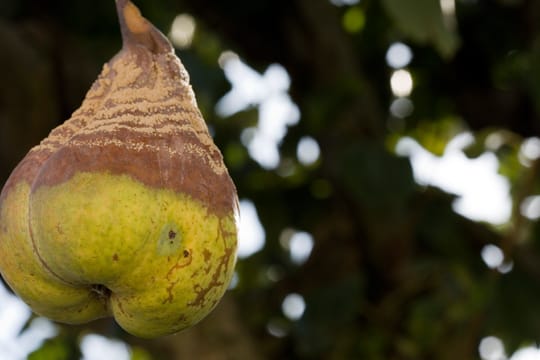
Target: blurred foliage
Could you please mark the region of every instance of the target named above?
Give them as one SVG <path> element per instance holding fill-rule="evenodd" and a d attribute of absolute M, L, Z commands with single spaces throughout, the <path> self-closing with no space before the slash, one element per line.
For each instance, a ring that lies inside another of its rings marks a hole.
<path fill-rule="evenodd" d="M 527 196 L 540 193 L 537 160 L 524 161 L 520 152 L 523 139 L 540 135 L 540 3 L 534 0 L 498 1 L 455 0 L 455 15 L 442 13 L 439 0 L 364 0 L 355 5 L 338 7 L 325 0 L 227 0 L 138 0 L 136 5 L 166 34 L 176 14 L 186 12 L 195 17 L 197 28 L 191 47 L 177 52 L 188 70 L 200 106 L 229 167 L 241 197 L 253 200 L 267 236 L 264 249 L 237 263 L 238 285 L 203 323 L 175 336 L 149 341 L 126 335 L 108 319 L 79 327 L 61 326 L 62 332 L 30 355 L 29 359 L 71 359 L 80 357 L 78 341 L 90 331 L 121 339 L 132 347 L 132 359 L 478 359 L 478 345 L 483 336 L 494 335 L 503 339 L 509 353 L 520 345 L 540 341 L 540 226 L 522 215 L 519 206 Z M 0 178 L 3 182 L 26 152 L 75 110 L 103 64 L 120 48 L 120 38 L 112 1 L 2 0 L 0 7 L 0 67 L 4 70 L 0 92 Z M 507 224 L 497 227 L 469 220 L 452 211 L 453 196 L 435 188 L 416 185 L 408 158 L 394 155 L 395 144 L 407 135 L 436 155 L 442 155 L 449 140 L 463 131 L 471 131 L 476 141 L 466 149 L 469 157 L 492 151 L 500 161 L 500 171 L 510 182 L 514 210 Z M 300 123 L 290 128 L 280 147 L 282 162 L 276 170 L 264 169 L 251 159 L 240 139 L 243 130 L 257 124 L 258 113 L 255 107 L 223 119 L 215 113 L 214 105 L 230 88 L 217 59 L 224 50 L 232 50 L 260 73 L 273 63 L 281 63 L 291 75 L 291 95 L 301 111 Z M 410 45 L 414 56 L 407 68 L 413 75 L 412 114 L 399 118 L 388 111 L 394 99 L 388 82 L 393 70 L 384 62 L 387 48 L 397 40 Z M 295 264 L 279 240 L 290 229 L 310 232 L 316 244 L 306 264 Z M 486 267 L 479 254 L 486 244 L 497 244 L 514 266 L 507 274 Z M 295 158 L 298 140 L 309 134 L 321 146 L 321 159 L 306 167 Z M 301 319 L 289 320 L 281 310 L 283 298 L 292 292 L 303 295 L 307 307 Z"/>
<path fill-rule="evenodd" d="M 384 0 L 383 3 L 389 15 L 393 18 L 395 25 L 403 35 L 420 44 L 430 44 L 444 57 L 452 57 L 457 49 L 459 44 L 457 33 L 452 30 L 453 24 L 449 19 L 445 20 L 440 2 L 429 0 Z M 448 1 L 445 3 L 453 3 Z"/>
<path fill-rule="evenodd" d="M 29 354 L 28 360 L 73 360 L 81 358 L 81 353 L 74 339 L 69 337 L 60 335 L 54 338 L 46 340 L 39 349 L 36 350 Z"/>

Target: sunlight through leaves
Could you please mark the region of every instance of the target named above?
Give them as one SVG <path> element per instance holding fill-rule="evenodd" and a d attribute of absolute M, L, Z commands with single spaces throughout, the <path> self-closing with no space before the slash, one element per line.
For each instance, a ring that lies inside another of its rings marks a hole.
<path fill-rule="evenodd" d="M 240 215 L 238 241 L 238 249 L 237 254 L 239 258 L 245 258 L 250 256 L 263 248 L 265 241 L 265 231 L 259 219 L 256 208 L 252 201 L 244 199 L 239 202 L 240 208 Z"/>
<path fill-rule="evenodd" d="M 221 116 L 226 117 L 253 107 L 258 107 L 259 113 L 259 120 L 257 126 L 251 129 L 249 137 L 242 136 L 242 142 L 247 148 L 250 156 L 265 169 L 276 169 L 280 161 L 279 146 L 287 131 L 288 126 L 296 125 L 300 118 L 300 111 L 288 94 L 290 83 L 290 78 L 286 70 L 280 64 L 271 64 L 264 73 L 260 74 L 246 64 L 233 52 L 225 51 L 218 60 L 233 88 L 220 99 L 216 106 L 216 112 Z"/>
<path fill-rule="evenodd" d="M 302 296 L 296 293 L 292 293 L 287 295 L 284 299 L 282 303 L 282 309 L 283 313 L 288 319 L 293 320 L 297 320 L 301 318 L 304 313 L 306 306 L 304 299 Z"/>
<path fill-rule="evenodd" d="M 187 14 L 178 14 L 175 18 L 171 26 L 169 37 L 176 48 L 182 49 L 190 47 L 195 33 L 196 27 L 195 19 L 191 15 Z"/>

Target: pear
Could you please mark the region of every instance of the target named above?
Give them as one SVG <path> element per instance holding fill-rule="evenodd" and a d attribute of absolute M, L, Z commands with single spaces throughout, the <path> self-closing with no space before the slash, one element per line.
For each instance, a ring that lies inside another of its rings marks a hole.
<path fill-rule="evenodd" d="M 124 45 L 121 51 L 106 64 L 77 111 L 38 145 L 32 148 L 11 174 L 0 195 L 0 273 L 14 292 L 38 314 L 63 323 L 80 324 L 111 315 L 124 330 L 139 337 L 151 338 L 175 333 L 200 321 L 216 306 L 227 288 L 233 274 L 236 257 L 238 201 L 234 185 L 197 106 L 188 75 L 169 42 L 139 11 L 129 0 L 116 0 Z"/>

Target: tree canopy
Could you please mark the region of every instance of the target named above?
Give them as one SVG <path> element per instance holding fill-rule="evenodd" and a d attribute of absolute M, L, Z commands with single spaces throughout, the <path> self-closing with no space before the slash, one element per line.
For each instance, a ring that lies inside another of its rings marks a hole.
<path fill-rule="evenodd" d="M 263 231 L 244 233 L 265 242 L 239 255 L 234 284 L 212 314 L 196 326 L 177 335 L 150 341 L 128 336 L 110 318 L 78 327 L 57 324 L 57 334 L 44 342 L 29 357 L 33 359 L 79 359 L 82 338 L 91 333 L 118 339 L 130 346 L 132 359 L 470 359 L 479 357 L 479 344 L 490 335 L 502 341 L 509 356 L 518 348 L 539 341 L 540 327 L 540 197 L 540 106 L 540 2 L 529 0 L 292 0 L 174 0 L 138 0 L 142 13 L 174 41 L 177 53 L 188 70 L 198 103 L 235 182 L 246 219 L 259 219 Z M 113 1 L 3 0 L 0 4 L 0 68 L 4 70 L 0 95 L 0 177 L 2 185 L 23 155 L 75 111 L 103 65 L 120 49 L 120 36 Z M 472 207 L 491 210 L 496 218 L 470 213 L 463 188 L 474 183 Z M 491 169 L 489 180 L 475 169 Z"/>

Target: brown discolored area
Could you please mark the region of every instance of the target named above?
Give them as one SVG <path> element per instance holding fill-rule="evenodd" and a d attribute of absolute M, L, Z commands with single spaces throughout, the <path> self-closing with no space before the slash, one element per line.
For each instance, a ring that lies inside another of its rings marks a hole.
<path fill-rule="evenodd" d="M 205 262 L 208 262 L 211 258 L 212 253 L 207 249 L 205 248 L 203 251 L 203 257 Z"/>
<path fill-rule="evenodd" d="M 41 166 L 50 154 L 43 152 L 39 153 L 31 152 L 21 161 L 13 171 L 8 179 L 5 184 L 0 195 L 0 203 L 4 201 L 4 199 L 13 187 L 20 182 L 25 182 L 31 185 Z"/>
<path fill-rule="evenodd" d="M 224 165 L 222 155 L 211 139 L 189 83 L 189 76 L 166 38 L 134 9 L 128 11 L 131 24 L 139 24 L 135 33 L 126 24 L 124 8 L 133 4 L 126 0 L 118 0 L 117 4 L 124 43 L 123 49 L 104 67 L 101 74 L 88 93 L 83 103 L 70 119 L 56 129 L 27 155 L 15 170 L 5 186 L 2 197 L 12 185 L 24 180 L 31 184 L 34 190 L 44 185 L 50 186 L 66 182 L 78 172 L 93 172 L 129 176 L 151 187 L 171 190 L 187 194 L 206 205 L 211 211 L 219 216 L 230 214 L 236 210 L 236 190 Z"/>
<path fill-rule="evenodd" d="M 42 172 L 33 184 L 34 188 L 59 184 L 67 181 L 78 172 L 101 172 L 116 175 L 127 175 L 151 187 L 168 189 L 187 194 L 203 203 L 216 214 L 221 215 L 231 214 L 234 210 L 236 203 L 235 197 L 236 191 L 231 179 L 227 173 L 217 174 L 204 164 L 198 156 L 186 152 L 174 157 L 160 157 L 159 153 L 142 151 L 126 153 L 126 149 L 122 145 L 85 146 L 80 144 L 76 148 L 68 145 L 58 150 L 42 167 Z M 149 143 L 153 139 L 140 137 L 138 141 L 142 144 Z M 174 148 L 174 144 L 164 140 L 165 149 Z M 127 130 L 121 130 L 119 135 L 127 135 Z"/>
<path fill-rule="evenodd" d="M 133 316 L 132 314 L 125 311 L 123 307 L 123 305 L 120 299 L 118 298 L 115 299 L 118 308 L 123 315 L 127 317 L 133 318 Z"/>
<path fill-rule="evenodd" d="M 174 272 L 185 267 L 189 266 L 192 262 L 192 257 L 189 257 L 190 253 L 188 250 L 184 250 L 182 254 L 178 256 L 176 262 L 168 271 L 166 275 L 167 280 L 168 279 L 169 281 Z M 181 259 L 186 259 L 184 258 L 189 258 L 185 261 L 181 263 Z M 186 255 L 187 252 L 187 257 Z"/>
<path fill-rule="evenodd" d="M 196 295 L 195 299 L 187 304 L 190 306 L 197 307 L 203 307 L 207 301 L 207 294 L 214 288 L 220 288 L 225 284 L 221 279 L 223 274 L 227 273 L 231 258 L 234 254 L 234 247 L 227 247 L 226 241 L 232 234 L 226 230 L 220 224 L 218 238 L 221 238 L 224 243 L 224 254 L 220 256 L 214 271 L 212 274 L 211 281 L 204 287 L 199 284 L 195 284 L 193 288 Z M 212 308 L 218 301 L 214 299 L 212 302 Z"/>
<path fill-rule="evenodd" d="M 166 279 L 169 280 L 169 285 L 166 289 L 168 296 L 163 300 L 162 304 L 168 303 L 172 303 L 174 296 L 172 291 L 176 285 L 180 280 L 171 281 L 172 276 L 176 271 L 186 267 L 192 263 L 193 259 L 190 255 L 191 255 L 191 251 L 186 249 L 181 253 L 183 254 L 178 255 L 176 262 L 168 271 L 166 275 Z M 182 262 L 181 259 L 187 259 Z"/>

